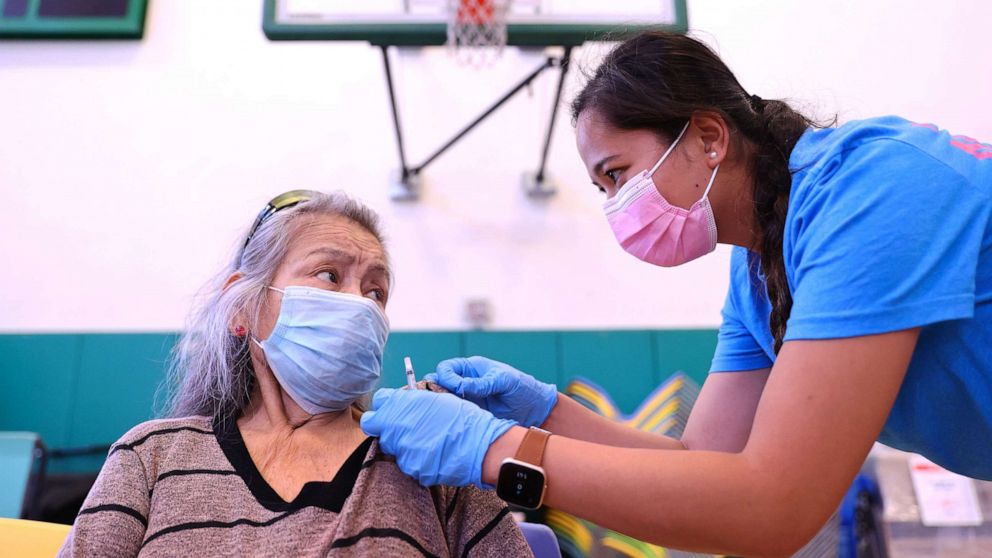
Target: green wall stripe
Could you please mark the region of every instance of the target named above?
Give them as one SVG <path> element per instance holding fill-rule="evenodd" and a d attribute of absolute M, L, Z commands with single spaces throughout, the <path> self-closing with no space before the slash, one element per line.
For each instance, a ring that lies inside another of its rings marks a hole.
<path fill-rule="evenodd" d="M 37 432 L 49 447 L 59 448 L 111 443 L 137 423 L 153 418 L 163 404 L 161 393 L 168 354 L 177 337 L 173 332 L 156 333 L 0 335 L 0 430 L 23 430 Z M 646 395 L 673 373 L 683 371 L 701 385 L 705 378 L 716 342 L 716 329 L 692 330 L 511 331 L 467 331 L 392 332 L 386 348 L 381 386 L 401 388 L 405 383 L 403 356 L 411 356 L 419 378 L 434 370 L 440 360 L 460 356 L 482 355 L 506 362 L 562 389 L 575 376 L 584 376 L 607 390 L 624 412 L 632 412 Z M 52 470 L 89 470 L 100 467 L 103 456 L 53 461 Z"/>

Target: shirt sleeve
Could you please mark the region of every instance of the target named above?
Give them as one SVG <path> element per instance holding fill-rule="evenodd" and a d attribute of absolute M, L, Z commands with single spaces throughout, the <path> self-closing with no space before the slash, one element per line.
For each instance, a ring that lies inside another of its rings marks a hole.
<path fill-rule="evenodd" d="M 58 556 L 63 557 L 95 557 L 100 556 L 133 557 L 138 555 L 145 533 L 149 508 L 149 490 L 144 467 L 136 452 L 114 445 L 109 455 L 86 499 Z"/>
<path fill-rule="evenodd" d="M 753 334 L 747 327 L 738 309 L 737 299 L 742 295 L 741 291 L 749 287 L 750 274 L 747 268 L 747 256 L 743 249 L 735 249 L 731 259 L 731 281 L 722 312 L 722 321 L 718 334 L 718 340 L 710 372 L 724 372 L 758 370 L 771 367 L 773 363 Z M 767 323 L 762 325 L 767 329 Z"/>
<path fill-rule="evenodd" d="M 913 146 L 894 140 L 878 140 L 856 147 L 840 160 L 826 163 L 790 207 L 791 221 L 785 247 L 791 261 L 793 304 L 784 340 L 838 338 L 889 332 L 973 316 L 977 262 L 990 208 L 987 194 L 939 160 Z"/>
<path fill-rule="evenodd" d="M 479 556 L 532 557 L 533 555 L 521 531 L 505 503 L 496 496 L 494 492 L 481 490 L 474 486 L 458 487 L 444 487 L 442 522 L 445 526 L 450 555 L 454 557 Z"/>

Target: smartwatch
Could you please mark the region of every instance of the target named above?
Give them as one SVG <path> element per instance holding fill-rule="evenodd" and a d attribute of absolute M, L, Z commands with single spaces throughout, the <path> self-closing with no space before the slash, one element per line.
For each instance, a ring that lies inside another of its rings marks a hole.
<path fill-rule="evenodd" d="M 497 495 L 507 503 L 526 509 L 537 509 L 542 505 L 547 485 L 545 470 L 541 466 L 546 445 L 551 433 L 536 427 L 531 427 L 526 433 L 514 457 L 505 459 L 500 468 L 496 488 Z"/>

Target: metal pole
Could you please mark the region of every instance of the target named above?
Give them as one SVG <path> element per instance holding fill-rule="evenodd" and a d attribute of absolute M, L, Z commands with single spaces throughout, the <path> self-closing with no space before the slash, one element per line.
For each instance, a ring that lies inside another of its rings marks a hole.
<path fill-rule="evenodd" d="M 556 117 L 559 107 L 565 79 L 569 66 L 571 51 L 571 47 L 566 47 L 560 63 L 560 75 L 549 124 L 547 131 L 539 167 L 535 179 L 538 184 L 543 183 L 546 164 Z"/>
<path fill-rule="evenodd" d="M 453 145 L 487 117 L 535 79 L 546 69 L 550 68 L 554 63 L 555 59 L 549 57 L 543 65 L 536 69 L 521 82 L 492 105 L 481 115 L 455 135 L 455 136 L 430 156 L 421 164 L 415 168 L 411 169 L 412 174 L 418 174 L 429 164 Z"/>
<path fill-rule="evenodd" d="M 412 174 L 407 164 L 404 148 L 404 145 L 397 107 L 387 47 L 385 44 L 381 46 L 392 115 L 394 124 L 395 133 L 401 165 L 401 178 L 404 182 Z"/>

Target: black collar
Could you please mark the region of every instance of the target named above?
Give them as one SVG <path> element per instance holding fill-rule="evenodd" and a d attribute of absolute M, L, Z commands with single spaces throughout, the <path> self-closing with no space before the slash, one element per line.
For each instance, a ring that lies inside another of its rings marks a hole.
<path fill-rule="evenodd" d="M 214 433 L 223 453 L 259 503 L 271 511 L 293 511 L 310 506 L 322 508 L 339 514 L 346 500 L 351 493 L 361 469 L 362 464 L 372 444 L 373 438 L 367 438 L 347 459 L 331 481 L 313 481 L 306 483 L 295 499 L 291 502 L 284 501 L 265 480 L 252 460 L 240 431 L 234 418 L 215 418 L 213 425 Z"/>

